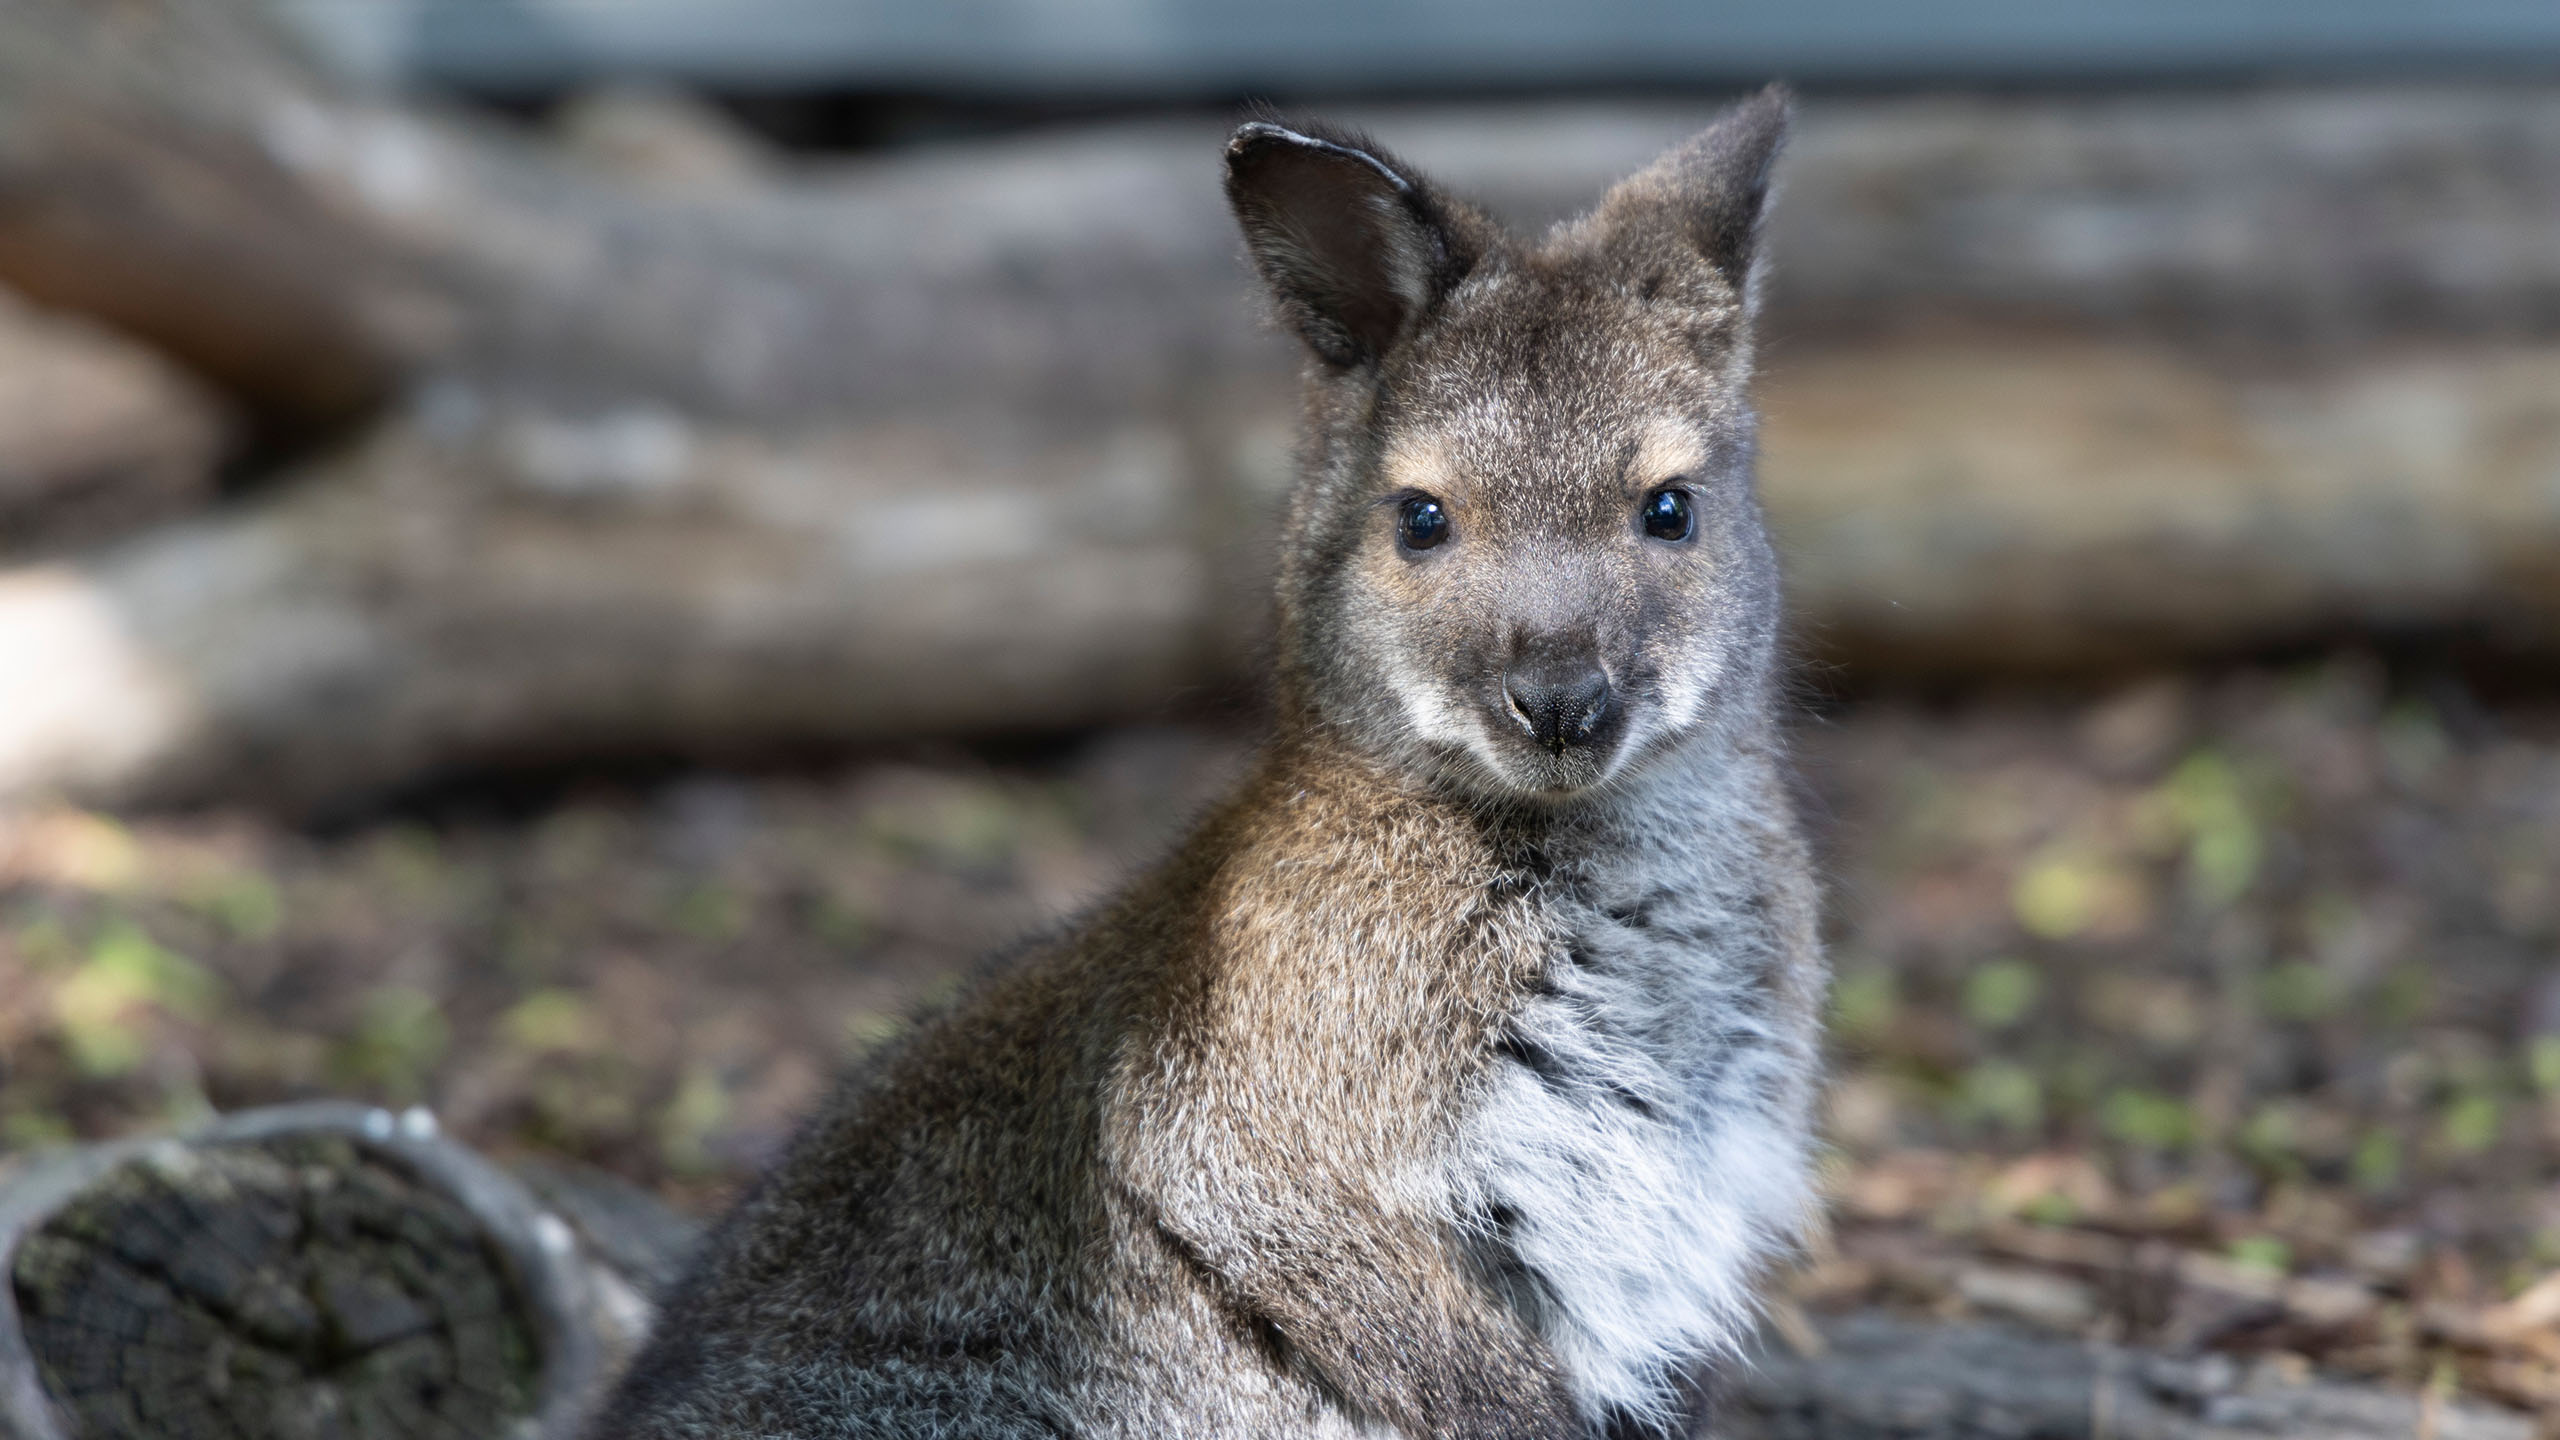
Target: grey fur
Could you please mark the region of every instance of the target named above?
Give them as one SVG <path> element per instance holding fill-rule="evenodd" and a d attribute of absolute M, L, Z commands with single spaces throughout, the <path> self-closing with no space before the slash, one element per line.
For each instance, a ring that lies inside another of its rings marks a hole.
<path fill-rule="evenodd" d="M 1280 316 L 1311 349 L 1309 447 L 1283 550 L 1277 729 L 1254 775 L 1161 866 L 846 1079 L 776 1171 L 730 1215 L 593 1433 L 601 1437 L 1375 1436 L 1531 1437 L 1672 1432 L 1694 1420 L 1702 1379 L 1742 1333 L 1758 1270 L 1802 1221 L 1821 967 L 1809 870 L 1787 803 L 1773 706 L 1776 573 L 1752 493 L 1749 328 L 1761 210 L 1786 104 L 1770 91 L 1534 246 L 1513 240 L 1356 135 L 1260 122 L 1229 143 L 1229 191 Z M 1525 727 L 1508 676 L 1532 664 L 1597 667 L 1610 703 L 1585 730 Z M 1399 505 L 1423 492 L 1445 505 L 1449 539 L 1419 550 L 1398 540 Z M 1692 499 L 1688 537 L 1647 534 L 1637 510 L 1668 484 Z"/>

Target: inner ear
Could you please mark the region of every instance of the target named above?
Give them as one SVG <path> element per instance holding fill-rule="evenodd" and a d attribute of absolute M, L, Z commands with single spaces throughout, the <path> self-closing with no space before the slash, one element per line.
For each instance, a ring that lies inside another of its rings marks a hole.
<path fill-rule="evenodd" d="M 1409 171 L 1359 136 L 1257 121 L 1239 128 L 1228 143 L 1226 189 L 1256 266 L 1283 316 L 1323 361 L 1342 369 L 1373 363 L 1408 335 L 1474 263 L 1475 255 L 1449 205 Z"/>

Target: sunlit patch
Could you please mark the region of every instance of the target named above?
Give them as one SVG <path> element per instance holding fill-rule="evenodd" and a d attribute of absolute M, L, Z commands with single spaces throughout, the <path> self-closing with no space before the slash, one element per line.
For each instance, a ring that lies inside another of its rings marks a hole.
<path fill-rule="evenodd" d="M 137 643 L 111 592 L 67 567 L 38 567 L 0 577 L 0 793 L 22 793 L 56 784 L 113 785 L 170 756 L 197 724 L 195 706 L 170 666 Z"/>

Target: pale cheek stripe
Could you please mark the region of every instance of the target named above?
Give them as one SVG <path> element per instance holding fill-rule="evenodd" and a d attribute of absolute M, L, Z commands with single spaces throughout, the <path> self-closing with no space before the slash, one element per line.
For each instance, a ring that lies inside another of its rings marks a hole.
<path fill-rule="evenodd" d="M 1471 745 L 1476 739 L 1473 728 L 1464 723 L 1463 710 L 1425 681 L 1404 670 L 1390 671 L 1389 683 L 1415 734 L 1427 742 L 1451 745 Z"/>

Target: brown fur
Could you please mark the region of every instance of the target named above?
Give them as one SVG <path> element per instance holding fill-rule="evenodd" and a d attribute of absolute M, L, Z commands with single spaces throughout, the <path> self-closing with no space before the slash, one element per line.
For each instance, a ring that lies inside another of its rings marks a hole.
<path fill-rule="evenodd" d="M 1526 1018 L 1616 955 L 1718 977 L 1721 1015 L 1674 1006 L 1658 1021 L 1704 1098 L 1627 1096 L 1637 1127 L 1666 1105 L 1702 1134 L 1726 1122 L 1802 1135 L 1820 971 L 1806 863 L 1787 811 L 1768 710 L 1775 579 L 1750 493 L 1746 323 L 1752 243 L 1783 102 L 1766 96 L 1536 249 L 1516 244 L 1354 137 L 1247 126 L 1230 149 L 1230 192 L 1278 305 L 1315 356 L 1311 456 L 1284 550 L 1279 728 L 1253 776 L 1161 867 L 846 1079 L 776 1172 L 727 1219 L 593 1434 L 600 1437 L 1253 1436 L 1565 1437 L 1659 1417 L 1595 1398 L 1558 1346 L 1572 1291 L 1508 1243 L 1503 1203 L 1470 1199 L 1473 1157 L 1503 1135 L 1495 1075 L 1541 1064 Z M 1616 709 L 1590 744 L 1540 747 L 1505 718 L 1505 675 L 1550 650 L 1607 672 Z M 1675 476 L 1697 493 L 1698 533 L 1677 546 L 1630 531 L 1631 506 Z M 1397 548 L 1393 497 L 1411 490 L 1446 500 L 1457 539 L 1420 554 Z"/>

